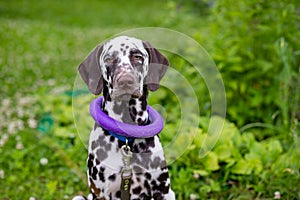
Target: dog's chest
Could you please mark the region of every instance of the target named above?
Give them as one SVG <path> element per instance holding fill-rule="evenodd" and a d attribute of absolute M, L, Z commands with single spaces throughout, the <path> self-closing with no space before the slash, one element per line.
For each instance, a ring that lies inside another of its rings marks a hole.
<path fill-rule="evenodd" d="M 102 129 L 101 127 L 97 127 L 96 129 L 91 132 L 89 143 L 89 153 L 93 153 L 100 163 L 109 167 L 119 172 L 123 166 L 123 158 L 120 149 L 125 143 L 112 136 L 107 132 Z M 151 170 L 152 168 L 156 168 L 162 164 L 161 161 L 164 161 L 164 155 L 162 146 L 158 136 L 153 136 L 155 137 L 144 139 L 135 139 L 131 146 L 131 150 L 133 153 L 132 164 L 138 164 L 146 170 Z"/>
<path fill-rule="evenodd" d="M 102 190 L 105 190 L 100 192 L 108 193 L 119 192 L 121 181 L 121 172 L 124 165 L 123 157 L 120 148 L 125 144 L 105 131 L 100 127 L 96 127 L 92 132 L 90 136 L 89 147 L 88 168 L 89 182 L 95 184 L 95 188 Z M 138 188 L 137 186 L 146 182 L 149 182 L 149 187 L 150 187 L 150 182 L 158 179 L 167 168 L 162 146 L 158 136 L 154 136 L 153 138 L 143 139 L 135 139 L 131 147 L 133 155 L 130 166 L 133 171 L 132 188 Z M 144 188 L 150 191 L 151 188 Z M 109 190 L 111 191 L 104 191 Z"/>

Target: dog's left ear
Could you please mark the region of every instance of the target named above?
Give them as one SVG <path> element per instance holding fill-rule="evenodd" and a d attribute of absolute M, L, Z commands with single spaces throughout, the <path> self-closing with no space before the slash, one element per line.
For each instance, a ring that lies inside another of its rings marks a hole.
<path fill-rule="evenodd" d="M 148 72 L 146 77 L 144 83 L 150 91 L 156 91 L 159 87 L 160 86 L 159 83 L 162 78 L 165 74 L 169 65 L 169 62 L 165 56 L 164 56 L 148 42 L 143 41 L 144 48 L 146 49 L 149 55 L 149 63 Z"/>
<path fill-rule="evenodd" d="M 100 45 L 96 47 L 80 65 L 78 69 L 79 72 L 82 78 L 87 85 L 90 92 L 96 95 L 100 94 L 102 92 L 103 86 L 103 79 L 100 67 L 99 58 L 102 51 L 103 47 L 104 46 Z"/>

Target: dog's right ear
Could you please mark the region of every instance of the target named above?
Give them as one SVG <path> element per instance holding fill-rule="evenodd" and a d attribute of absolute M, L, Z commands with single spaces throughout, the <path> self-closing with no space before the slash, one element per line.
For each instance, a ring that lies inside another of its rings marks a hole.
<path fill-rule="evenodd" d="M 103 79 L 101 70 L 99 60 L 103 47 L 102 45 L 98 45 L 88 56 L 79 66 L 78 70 L 82 78 L 87 85 L 90 92 L 96 95 L 100 94 L 103 88 Z"/>

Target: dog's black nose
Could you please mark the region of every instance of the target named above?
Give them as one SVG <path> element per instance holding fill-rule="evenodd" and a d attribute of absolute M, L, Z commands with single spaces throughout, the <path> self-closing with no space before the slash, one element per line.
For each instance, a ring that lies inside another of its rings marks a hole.
<path fill-rule="evenodd" d="M 118 86 L 122 88 L 129 88 L 134 86 L 135 84 L 135 82 L 134 77 L 133 77 L 129 75 L 123 75 L 125 76 L 121 76 L 117 81 Z"/>

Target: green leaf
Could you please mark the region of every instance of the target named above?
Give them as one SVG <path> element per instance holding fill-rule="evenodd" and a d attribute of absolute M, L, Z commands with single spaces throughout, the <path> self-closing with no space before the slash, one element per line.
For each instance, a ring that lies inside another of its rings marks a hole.
<path fill-rule="evenodd" d="M 257 142 L 254 142 L 250 148 L 250 153 L 248 155 L 248 159 L 263 159 L 266 154 L 266 150 L 265 146 L 261 143 Z"/>
<path fill-rule="evenodd" d="M 242 134 L 242 139 L 244 143 L 246 143 L 247 148 L 251 148 L 249 147 L 252 146 L 255 141 L 255 137 L 254 137 L 253 133 L 246 132 Z"/>
<path fill-rule="evenodd" d="M 236 165 L 233 166 L 231 170 L 232 173 L 243 175 L 247 175 L 251 174 L 252 168 L 250 164 L 250 163 L 243 159 L 239 160 L 236 164 Z"/>
<path fill-rule="evenodd" d="M 273 65 L 270 61 L 260 59 L 256 61 L 257 68 L 258 66 L 262 71 L 263 73 L 267 72 L 272 69 Z"/>
<path fill-rule="evenodd" d="M 231 157 L 232 153 L 232 146 L 231 144 L 233 143 L 230 143 L 226 144 L 222 144 L 218 146 L 214 149 L 215 154 L 216 153 L 218 157 L 221 161 L 225 161 Z"/>
<path fill-rule="evenodd" d="M 220 183 L 211 179 L 210 182 L 210 184 L 212 191 L 217 192 L 221 191 Z"/>
<path fill-rule="evenodd" d="M 207 136 L 207 135 L 205 132 L 204 134 L 202 129 L 198 129 L 198 131 L 195 136 L 194 143 L 195 144 L 197 148 L 201 148 L 201 147 Z"/>
<path fill-rule="evenodd" d="M 283 150 L 281 145 L 279 141 L 274 139 L 267 141 L 266 145 L 267 153 L 269 158 L 268 161 L 271 162 L 275 161 L 282 152 Z"/>
<path fill-rule="evenodd" d="M 220 167 L 218 162 L 218 158 L 217 154 L 216 154 L 213 152 L 209 152 L 205 158 L 203 160 L 203 164 L 205 169 L 209 171 L 215 171 L 219 169 Z"/>
<path fill-rule="evenodd" d="M 49 181 L 46 185 L 47 188 L 50 194 L 53 194 L 57 189 L 58 182 L 56 181 Z"/>
<path fill-rule="evenodd" d="M 208 176 L 209 174 L 209 172 L 208 171 L 199 169 L 200 170 L 194 170 L 195 175 L 196 174 L 199 174 L 201 176 Z"/>

